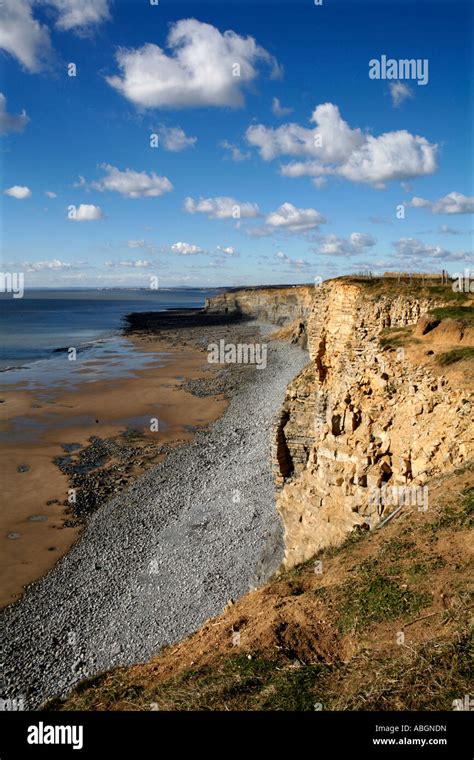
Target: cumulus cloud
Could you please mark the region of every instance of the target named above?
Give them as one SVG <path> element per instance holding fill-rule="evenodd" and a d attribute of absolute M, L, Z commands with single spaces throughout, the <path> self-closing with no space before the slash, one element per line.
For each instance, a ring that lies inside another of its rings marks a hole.
<path fill-rule="evenodd" d="M 110 18 L 108 0 L 3 0 L 0 4 L 0 48 L 16 58 L 27 71 L 34 73 L 41 71 L 50 63 L 53 53 L 48 25 L 40 23 L 33 15 L 34 6 L 48 5 L 56 11 L 56 27 L 62 31 L 86 32 L 96 25 Z"/>
<path fill-rule="evenodd" d="M 8 195 L 16 199 L 21 200 L 31 197 L 32 191 L 26 186 L 21 186 L 16 185 L 4 190 L 4 194 Z"/>
<path fill-rule="evenodd" d="M 247 142 L 259 150 L 261 157 L 268 161 L 282 156 L 299 157 L 305 159 L 280 166 L 282 176 L 295 177 L 308 176 L 319 180 L 331 175 L 339 176 L 356 183 L 366 183 L 380 189 L 389 180 L 403 180 L 432 173 L 437 169 L 436 158 L 438 146 L 430 143 L 423 137 L 415 136 L 404 130 L 385 133 L 377 137 L 364 133 L 358 128 L 353 129 L 342 119 L 338 107 L 330 102 L 316 107 L 310 120 L 316 125 L 312 130 L 295 123 L 284 124 L 275 129 L 259 124 L 250 126 L 246 132 Z"/>
<path fill-rule="evenodd" d="M 250 236 L 258 238 L 272 235 L 280 232 L 288 234 L 302 234 L 316 229 L 322 224 L 326 222 L 325 217 L 316 210 L 311 208 L 298 208 L 286 201 L 275 210 L 266 215 L 264 224 L 247 228 L 244 233 Z"/>
<path fill-rule="evenodd" d="M 117 192 L 126 197 L 132 198 L 147 197 L 156 197 L 172 190 L 173 186 L 167 177 L 161 177 L 152 172 L 148 175 L 145 171 L 139 172 L 127 168 L 123 172 L 115 167 L 108 164 L 103 164 L 99 167 L 105 171 L 105 175 L 100 181 L 90 183 L 90 187 L 101 192 L 106 191 L 110 191 Z M 85 183 L 82 177 L 77 186 L 83 186 Z"/>
<path fill-rule="evenodd" d="M 293 204 L 287 202 L 278 207 L 276 210 L 267 215 L 265 222 L 269 227 L 283 230 L 294 233 L 304 232 L 319 227 L 319 225 L 326 222 L 324 216 L 314 209 L 310 208 L 304 209 L 295 207 Z"/>
<path fill-rule="evenodd" d="M 427 244 L 417 238 L 406 237 L 392 243 L 397 255 L 401 258 L 409 258 L 430 259 L 434 261 L 473 261 L 473 256 L 467 252 L 461 251 L 455 252 L 451 252 L 445 249 L 440 246 Z"/>
<path fill-rule="evenodd" d="M 203 253 L 203 249 L 198 246 L 184 242 L 177 242 L 171 246 L 172 252 L 181 255 L 193 255 Z"/>
<path fill-rule="evenodd" d="M 22 132 L 27 124 L 30 120 L 24 109 L 21 114 L 14 115 L 7 112 L 7 102 L 4 94 L 0 92 L 0 134 L 6 134 L 9 132 Z"/>
<path fill-rule="evenodd" d="M 247 151 L 242 151 L 239 147 L 232 143 L 227 140 L 224 140 L 219 143 L 220 147 L 221 147 L 230 152 L 230 156 L 232 160 L 236 162 L 240 162 L 246 160 L 250 157 L 250 153 Z"/>
<path fill-rule="evenodd" d="M 285 107 L 281 105 L 280 98 L 274 97 L 272 101 L 272 111 L 275 116 L 279 118 L 282 118 L 290 114 L 294 110 L 290 107 Z"/>
<path fill-rule="evenodd" d="M 404 100 L 413 98 L 414 94 L 411 88 L 406 84 L 397 80 L 396 82 L 390 82 L 389 86 L 390 90 L 390 94 L 392 99 L 392 103 L 395 107 L 399 107 Z"/>
<path fill-rule="evenodd" d="M 27 71 L 34 73 L 44 69 L 52 54 L 51 42 L 48 28 L 34 19 L 32 11 L 32 0 L 4 0 L 0 5 L 0 48 L 16 58 Z"/>
<path fill-rule="evenodd" d="M 48 198 L 53 199 L 57 197 L 57 195 L 55 192 L 51 191 L 45 191 L 45 194 Z"/>
<path fill-rule="evenodd" d="M 243 37 L 230 30 L 222 33 L 214 26 L 194 19 L 183 19 L 172 24 L 167 40 L 168 53 L 155 44 L 149 43 L 138 49 L 119 48 L 116 57 L 121 75 L 107 77 L 107 82 L 121 94 L 136 105 L 143 107 L 169 107 L 180 108 L 202 106 L 221 106 L 240 107 L 245 103 L 241 87 L 254 81 L 258 74 L 258 64 L 263 63 L 269 66 L 274 77 L 280 73 L 276 60 L 251 37 Z"/>
<path fill-rule="evenodd" d="M 222 254 L 226 255 L 227 256 L 238 256 L 238 254 L 234 247 L 230 246 L 225 247 L 219 246 L 217 246 L 217 250 Z"/>
<path fill-rule="evenodd" d="M 101 208 L 95 205 L 91 204 L 81 204 L 74 209 L 73 213 L 68 214 L 68 219 L 72 221 L 81 222 L 99 220 L 103 218 L 103 213 Z"/>
<path fill-rule="evenodd" d="M 110 12 L 108 4 L 108 0 L 45 0 L 49 5 L 54 7 L 58 13 L 56 24 L 57 28 L 65 31 L 86 29 L 99 24 L 110 19 Z"/>
<path fill-rule="evenodd" d="M 230 219 L 253 218 L 259 216 L 259 208 L 256 203 L 246 202 L 242 202 L 230 197 L 220 196 L 222 197 L 205 198 L 201 198 L 197 201 L 190 197 L 187 197 L 184 202 L 184 207 L 185 211 L 192 214 L 197 213 L 203 213 L 207 214 L 209 219 Z"/>
<path fill-rule="evenodd" d="M 454 191 L 435 201 L 431 201 L 418 197 L 414 197 L 408 202 L 404 205 L 416 208 L 429 208 L 433 214 L 461 214 L 474 213 L 474 197 L 468 197 L 460 193 Z"/>
<path fill-rule="evenodd" d="M 318 254 L 332 256 L 350 256 L 359 254 L 374 246 L 377 242 L 375 238 L 369 234 L 357 232 L 352 232 L 348 238 L 341 237 L 333 234 L 322 236 L 319 239 L 318 245 L 311 249 Z"/>
<path fill-rule="evenodd" d="M 141 240 L 128 240 L 127 243 L 128 248 L 134 249 L 139 248 L 144 248 L 146 245 L 145 240 L 139 239 Z"/>
<path fill-rule="evenodd" d="M 197 137 L 188 137 L 180 127 L 167 127 L 163 126 L 159 128 L 159 133 L 164 149 L 173 152 L 179 152 L 186 149 L 186 148 L 193 147 L 197 141 Z"/>

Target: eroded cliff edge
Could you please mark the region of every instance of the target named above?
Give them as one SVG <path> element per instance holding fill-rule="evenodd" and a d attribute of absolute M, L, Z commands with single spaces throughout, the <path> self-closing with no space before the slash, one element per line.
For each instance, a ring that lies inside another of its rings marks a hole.
<path fill-rule="evenodd" d="M 401 284 L 378 288 L 372 283 L 344 278 L 327 282 L 318 287 L 263 288 L 229 291 L 208 302 L 208 309 L 236 311 L 285 326 L 278 332 L 282 337 L 305 342 L 310 354 L 310 363 L 290 384 L 273 433 L 273 467 L 278 490 L 277 507 L 284 523 L 286 551 L 286 568 L 307 560 L 324 547 L 341 544 L 349 532 L 358 526 L 373 528 L 395 508 L 388 497 L 383 504 L 373 497 L 384 486 L 389 497 L 393 487 L 409 487 L 404 497 L 415 501 L 431 478 L 460 466 L 473 455 L 472 389 L 457 381 L 457 374 L 436 364 L 436 356 L 445 346 L 473 346 L 473 327 L 452 319 L 442 320 L 422 318 L 433 310 L 453 301 L 451 286 L 418 289 Z"/>

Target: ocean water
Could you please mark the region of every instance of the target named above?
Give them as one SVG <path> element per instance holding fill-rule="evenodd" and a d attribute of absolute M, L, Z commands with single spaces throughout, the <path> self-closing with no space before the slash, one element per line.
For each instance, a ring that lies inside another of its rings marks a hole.
<path fill-rule="evenodd" d="M 124 316 L 129 313 L 143 311 L 160 311 L 172 308 L 201 308 L 207 296 L 213 295 L 216 291 L 199 289 L 139 290 L 76 290 L 45 290 L 31 291 L 22 298 L 15 299 L 9 294 L 0 296 L 0 385 L 17 384 L 25 389 L 60 382 L 67 374 L 68 382 L 72 381 L 71 366 L 80 364 L 82 374 L 77 376 L 77 380 L 94 379 L 106 359 L 109 367 L 115 366 L 118 374 L 128 373 L 138 363 L 151 361 L 145 356 L 131 358 L 131 343 L 119 335 Z M 77 348 L 81 362 L 68 362 L 66 349 L 70 347 Z M 86 375 L 89 366 L 90 378 Z"/>

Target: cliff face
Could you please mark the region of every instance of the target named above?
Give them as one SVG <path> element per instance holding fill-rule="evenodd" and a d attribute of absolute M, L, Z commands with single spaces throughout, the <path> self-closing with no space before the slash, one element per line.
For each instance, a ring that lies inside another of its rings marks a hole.
<path fill-rule="evenodd" d="M 254 317 L 278 325 L 284 325 L 293 321 L 307 318 L 311 310 L 314 294 L 314 287 L 309 286 L 300 286 L 276 288 L 253 288 L 228 291 L 212 298 L 206 299 L 206 308 L 207 312 L 230 313 L 237 312 Z"/>
<path fill-rule="evenodd" d="M 363 285 L 337 279 L 318 288 L 304 287 L 278 291 L 242 291 L 219 297 L 219 307 L 231 308 L 233 303 L 244 312 L 281 324 L 293 319 L 304 320 L 310 359 L 309 365 L 291 382 L 274 430 L 273 461 L 276 482 L 279 489 L 277 505 L 284 524 L 286 549 L 285 564 L 290 567 L 309 558 L 326 546 L 341 543 L 355 526 L 373 528 L 405 499 L 413 510 L 429 508 L 429 480 L 460 465 L 473 456 L 472 396 L 462 382 L 460 387 L 429 358 L 430 344 L 420 337 L 403 345 L 383 345 L 379 337 L 400 327 L 400 336 L 431 308 L 444 302 L 442 298 L 409 295 L 398 292 L 373 294 Z"/>

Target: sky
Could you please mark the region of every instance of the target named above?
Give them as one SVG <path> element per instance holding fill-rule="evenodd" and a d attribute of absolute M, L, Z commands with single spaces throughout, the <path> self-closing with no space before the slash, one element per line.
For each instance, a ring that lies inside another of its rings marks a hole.
<path fill-rule="evenodd" d="M 379 0 L 370 2 L 325 0 L 183 2 L 168 0 L 4 0 L 0 5 L 0 193 L 2 272 L 24 272 L 25 287 L 147 286 L 153 277 L 163 287 L 301 283 L 363 271 L 463 271 L 472 267 L 473 191 L 472 3 L 453 0 Z"/>

